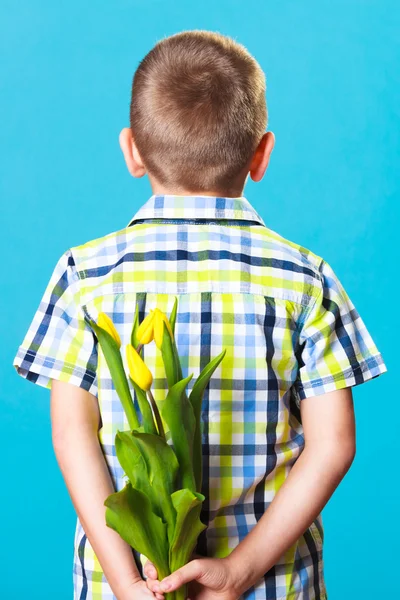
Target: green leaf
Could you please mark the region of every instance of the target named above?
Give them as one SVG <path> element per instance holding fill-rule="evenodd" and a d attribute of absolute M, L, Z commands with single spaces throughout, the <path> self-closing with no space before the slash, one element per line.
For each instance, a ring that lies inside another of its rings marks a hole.
<path fill-rule="evenodd" d="M 162 355 L 168 386 L 170 388 L 182 378 L 181 367 L 176 347 L 175 341 L 172 340 L 170 333 L 164 320 L 163 323 L 163 336 L 160 350 Z"/>
<path fill-rule="evenodd" d="M 193 493 L 187 489 L 181 489 L 173 493 L 171 497 L 177 515 L 176 520 L 175 534 L 169 549 L 169 565 L 172 572 L 184 565 L 189 561 L 196 544 L 199 535 L 207 526 L 200 521 L 201 509 L 205 496 L 197 492 Z"/>
<path fill-rule="evenodd" d="M 173 534 L 175 527 L 176 514 L 171 499 L 171 495 L 175 489 L 179 466 L 177 458 L 172 447 L 160 436 L 134 431 L 131 434 L 139 449 L 146 463 L 149 484 L 152 492 L 148 494 L 151 501 L 157 508 L 157 514 L 162 515 L 168 526 L 168 538 L 172 539 Z"/>
<path fill-rule="evenodd" d="M 162 415 L 169 428 L 173 445 L 179 464 L 180 472 L 182 480 L 182 486 L 194 492 L 196 491 L 192 462 L 193 437 L 194 437 L 196 423 L 193 409 L 186 395 L 185 390 L 187 384 L 193 376 L 193 374 L 179 381 L 170 388 L 161 408 Z"/>
<path fill-rule="evenodd" d="M 171 329 L 174 335 L 175 335 L 175 325 L 177 309 L 177 297 L 175 296 L 174 304 L 169 318 Z"/>
<path fill-rule="evenodd" d="M 139 341 L 137 337 L 137 332 L 139 325 L 138 303 L 136 303 L 134 320 L 132 328 L 131 337 L 131 344 L 136 350 L 139 343 Z"/>
<path fill-rule="evenodd" d="M 132 429 L 138 428 L 140 424 L 136 412 L 132 398 L 121 355 L 120 350 L 117 343 L 111 335 L 90 319 L 90 324 L 96 334 L 108 366 L 115 388 L 120 399 L 130 427 Z"/>
<path fill-rule="evenodd" d="M 169 320 L 173 334 L 173 340 L 171 340 L 171 347 L 172 357 L 174 368 L 174 378 L 171 378 L 172 385 L 178 381 L 182 379 L 182 372 L 181 365 L 177 348 L 175 340 L 175 327 L 177 308 L 177 298 L 176 296 Z M 164 333 L 165 335 L 165 328 Z"/>
<path fill-rule="evenodd" d="M 172 342 L 172 350 L 174 359 L 175 369 L 177 375 L 177 381 L 181 380 L 182 378 L 182 372 L 180 360 L 178 352 L 175 341 L 174 339 Z"/>
<path fill-rule="evenodd" d="M 168 546 L 166 524 L 152 511 L 150 499 L 141 491 L 134 489 L 129 482 L 121 491 L 112 494 L 105 500 L 107 525 L 114 530 L 133 548 L 147 557 L 155 565 L 160 580 L 169 574 L 168 557 Z"/>
<path fill-rule="evenodd" d="M 145 391 L 140 388 L 134 380 L 130 377 L 132 383 L 136 393 L 140 410 L 142 417 L 142 423 L 145 432 L 157 435 L 158 431 L 156 425 L 154 421 L 153 413 Z"/>
<path fill-rule="evenodd" d="M 177 310 L 177 298 L 175 297 L 174 305 L 169 320 L 173 334 L 172 338 L 165 322 L 163 322 L 163 334 L 161 346 L 161 351 L 168 387 L 169 388 L 182 379 L 182 370 L 174 335 L 176 314 Z"/>
<path fill-rule="evenodd" d="M 158 498 L 154 498 L 153 490 L 150 484 L 147 463 L 143 455 L 141 450 L 131 432 L 127 432 L 118 431 L 115 437 L 115 443 L 117 458 L 126 475 L 134 488 L 139 490 L 147 495 L 152 505 L 152 509 L 159 517 L 163 517 Z"/>
<path fill-rule="evenodd" d="M 197 491 L 201 493 L 202 483 L 202 433 L 201 408 L 204 391 L 213 373 L 224 357 L 227 349 L 225 349 L 205 366 L 196 380 L 189 395 L 189 400 L 193 408 L 196 423 L 193 442 L 193 467 L 195 478 Z"/>

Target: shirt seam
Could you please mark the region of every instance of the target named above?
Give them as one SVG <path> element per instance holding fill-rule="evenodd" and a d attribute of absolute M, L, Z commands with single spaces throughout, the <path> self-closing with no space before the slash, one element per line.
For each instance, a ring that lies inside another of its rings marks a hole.
<path fill-rule="evenodd" d="M 148 293 L 155 294 L 161 294 L 165 295 L 202 293 L 202 292 L 207 291 L 224 294 L 247 294 L 264 298 L 276 299 L 293 303 L 300 306 L 306 307 L 309 306 L 301 302 L 301 300 L 297 300 L 285 295 L 273 295 L 266 293 L 250 291 L 246 289 L 241 288 L 237 291 L 209 288 L 206 290 L 192 290 L 177 288 L 177 290 L 173 292 L 165 292 L 165 288 L 155 287 L 148 291 Z M 118 294 L 127 295 L 131 294 L 132 295 L 146 291 L 140 287 L 135 291 L 127 291 L 119 284 L 118 286 L 114 285 L 113 291 L 107 292 L 102 292 L 96 295 L 91 295 L 88 293 L 84 303 L 80 304 L 80 308 L 84 312 L 84 307 L 91 301 L 108 296 L 114 296 Z"/>
<path fill-rule="evenodd" d="M 84 280 L 81 276 L 81 272 L 77 267 L 76 261 L 71 248 L 70 249 L 71 255 L 73 259 L 74 264 L 76 273 L 78 277 L 78 306 L 80 311 L 82 312 L 85 323 L 87 323 L 84 309 L 85 303 L 81 303 L 81 297 L 82 293 L 81 282 Z M 86 271 L 82 271 L 83 273 Z"/>
<path fill-rule="evenodd" d="M 265 226 L 261 217 L 252 211 L 240 209 L 220 209 L 219 213 L 215 208 L 202 211 L 203 218 L 207 218 L 222 219 L 226 218 L 233 219 L 239 219 L 254 220 Z M 140 211 L 132 218 L 130 222 L 137 220 L 135 219 L 158 218 L 196 218 L 197 213 L 193 212 L 188 215 L 182 217 L 172 216 L 170 217 L 166 214 L 168 210 L 172 211 L 175 209 L 170 209 L 163 207 L 159 209 L 150 208 L 150 209 Z M 237 216 L 240 211 L 241 217 Z M 159 214 L 156 213 L 160 210 Z"/>
<path fill-rule="evenodd" d="M 168 220 L 160 219 L 160 222 L 155 222 L 150 219 L 144 219 L 144 221 L 151 221 L 150 223 L 146 222 L 142 222 L 136 223 L 135 221 L 139 221 L 140 219 L 135 220 L 134 222 L 124 227 L 129 229 L 135 226 L 146 225 L 156 225 L 160 224 L 167 225 L 175 225 L 186 224 L 195 225 L 198 227 L 218 226 L 233 227 L 241 228 L 260 227 L 265 228 L 266 226 L 257 221 L 248 219 L 215 219 L 223 222 L 216 222 L 210 221 L 206 223 L 201 223 L 195 222 L 195 219 L 191 219 L 177 218 L 175 220 L 179 220 L 179 223 L 173 222 L 168 222 Z M 230 221 L 235 220 L 240 221 L 245 220 L 249 222 L 245 224 L 225 223 L 224 224 L 224 220 Z M 167 219 L 174 220 L 173 218 L 164 218 Z"/>
<path fill-rule="evenodd" d="M 322 258 L 318 267 L 318 271 L 319 280 L 321 284 L 321 288 L 318 294 L 311 303 L 311 300 L 306 307 L 303 317 L 299 319 L 299 324 L 300 328 L 298 331 L 300 335 L 302 329 L 307 319 L 314 309 L 322 295 L 324 290 L 323 285 L 321 269 L 324 262 Z"/>

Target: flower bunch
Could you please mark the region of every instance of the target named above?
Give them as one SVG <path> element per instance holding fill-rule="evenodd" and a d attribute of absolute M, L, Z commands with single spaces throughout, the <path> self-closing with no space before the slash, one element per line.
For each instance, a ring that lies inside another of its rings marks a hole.
<path fill-rule="evenodd" d="M 202 482 L 202 436 L 201 405 L 204 391 L 213 373 L 225 355 L 225 349 L 204 367 L 187 396 L 186 387 L 193 375 L 183 378 L 180 361 L 174 336 L 177 302 L 176 298 L 169 318 L 158 308 L 152 309 L 140 324 L 137 304 L 130 341 L 126 348 L 126 358 L 129 374 L 137 399 L 141 415 L 137 414 L 121 354 L 121 339 L 111 319 L 104 313 L 99 313 L 98 323 L 88 320 L 96 335 L 129 424 L 129 431 L 118 431 L 115 440 L 117 457 L 128 479 L 124 489 L 111 495 L 105 500 L 107 525 L 115 530 L 130 546 L 149 559 L 155 565 L 160 580 L 187 563 L 190 559 L 199 535 L 207 527 L 200 520 L 201 507 L 205 497 L 201 492 Z M 168 387 L 168 391 L 160 412 L 151 390 L 153 376 L 142 357 L 142 348 L 153 341 L 161 352 Z M 166 594 L 166 600 L 186 600 L 186 584 L 178 590 Z M 167 440 L 163 423 L 168 424 L 170 444 Z"/>

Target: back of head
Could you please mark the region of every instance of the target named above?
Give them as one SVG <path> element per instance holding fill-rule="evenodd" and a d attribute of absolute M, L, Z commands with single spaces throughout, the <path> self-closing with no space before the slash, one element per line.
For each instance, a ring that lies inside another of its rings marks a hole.
<path fill-rule="evenodd" d="M 234 188 L 238 179 L 245 178 L 251 158 L 266 129 L 267 115 L 265 92 L 265 76 L 258 63 L 244 47 L 229 37 L 211 31 L 193 30 L 175 34 L 159 41 L 140 63 L 133 78 L 130 120 L 132 135 L 142 160 L 149 173 L 160 183 L 170 189 L 197 192 L 216 190 L 226 192 Z"/>

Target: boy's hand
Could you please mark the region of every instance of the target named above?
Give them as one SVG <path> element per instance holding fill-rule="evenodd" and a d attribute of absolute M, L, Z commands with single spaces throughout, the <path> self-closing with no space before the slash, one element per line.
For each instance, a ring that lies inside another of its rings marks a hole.
<path fill-rule="evenodd" d="M 151 600 L 157 598 L 157 600 L 163 600 L 164 598 L 163 594 L 153 593 L 149 587 L 143 579 L 139 579 L 128 587 L 117 596 L 119 600 Z"/>
<path fill-rule="evenodd" d="M 185 583 L 189 584 L 187 590 L 189 600 L 236 600 L 241 596 L 234 586 L 234 578 L 226 560 L 222 558 L 211 558 L 194 555 L 194 558 L 185 565 L 171 574 L 160 582 L 157 578 L 157 573 L 153 564 L 149 560 L 145 563 L 144 572 L 147 577 L 146 583 L 149 589 L 158 597 L 158 594 L 173 591 L 179 588 Z M 169 583 L 170 587 L 166 590 L 163 583 Z"/>

